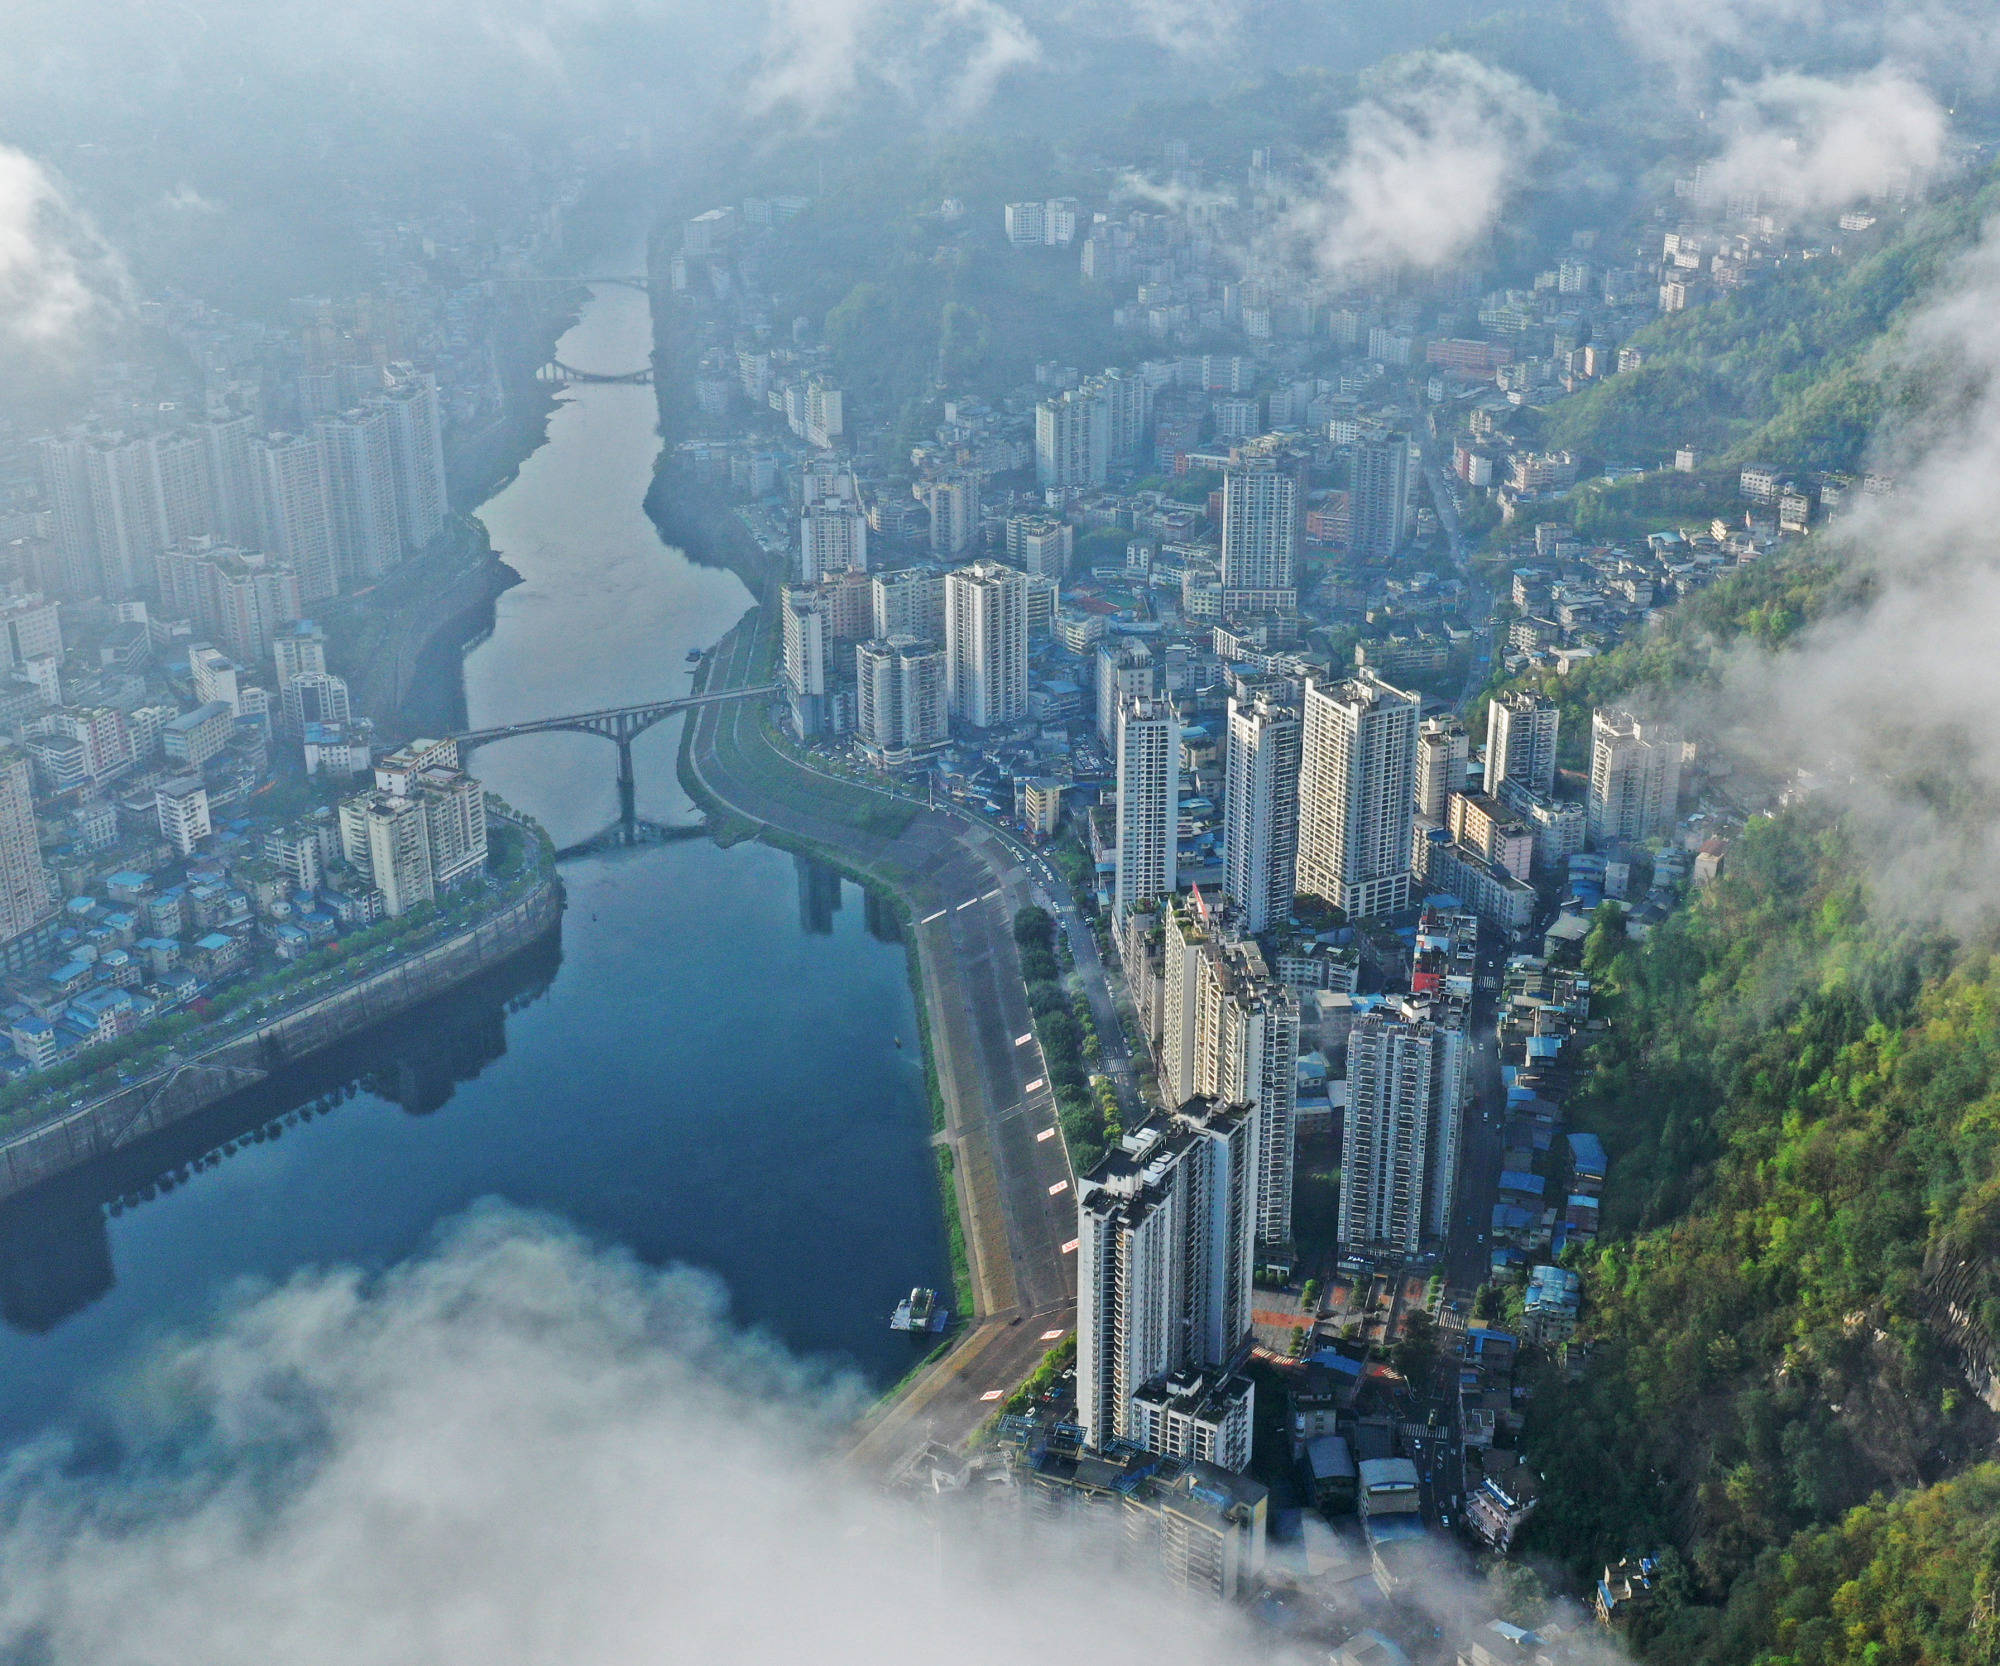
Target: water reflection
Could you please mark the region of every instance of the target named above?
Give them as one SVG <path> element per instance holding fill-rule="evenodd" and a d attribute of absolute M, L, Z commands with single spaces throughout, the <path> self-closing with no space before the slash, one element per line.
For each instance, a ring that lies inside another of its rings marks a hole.
<path fill-rule="evenodd" d="M 315 1118 L 334 1114 L 358 1093 L 393 1102 L 412 1115 L 430 1116 L 507 1052 L 506 1019 L 545 996 L 561 963 L 560 936 L 553 933 L 511 961 L 444 996 L 361 1033 L 116 1154 L 0 1206 L 0 1320 L 17 1331 L 40 1335 L 110 1292 L 117 1282 L 107 1219 L 175 1188 L 250 1146 L 276 1140 Z"/>
<path fill-rule="evenodd" d="M 794 861 L 798 886 L 800 927 L 808 935 L 829 936 L 833 933 L 834 917 L 842 907 L 842 878 L 838 871 L 829 865 L 802 854 L 794 854 Z"/>

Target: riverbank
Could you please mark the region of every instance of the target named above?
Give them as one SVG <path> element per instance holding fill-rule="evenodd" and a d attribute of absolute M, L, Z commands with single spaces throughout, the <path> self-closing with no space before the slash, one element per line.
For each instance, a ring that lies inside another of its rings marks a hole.
<path fill-rule="evenodd" d="M 336 989 L 264 1015 L 256 1022 L 171 1055 L 159 1068 L 107 1094 L 34 1122 L 0 1140 L 0 1202 L 135 1144 L 264 1081 L 273 1071 L 311 1056 L 492 970 L 559 929 L 563 895 L 551 861 L 543 854 L 527 877 L 459 929 Z"/>

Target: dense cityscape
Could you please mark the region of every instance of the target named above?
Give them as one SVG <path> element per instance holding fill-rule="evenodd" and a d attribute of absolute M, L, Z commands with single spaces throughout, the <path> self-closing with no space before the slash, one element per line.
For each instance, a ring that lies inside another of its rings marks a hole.
<path fill-rule="evenodd" d="M 254 164 L 170 123 L 165 193 L 139 202 L 146 84 L 0 132 L 0 1373 L 15 1401 L 0 1514 L 0 1659 L 309 1659 L 350 1631 L 358 1660 L 765 1658 L 824 1620 L 829 1653 L 1092 1651 L 1363 1666 L 1970 1666 L 1993 1652 L 2000 1497 L 2000 1048 L 1990 847 L 2000 787 L 1990 750 L 2000 113 L 1994 20 L 1944 4 L 1838 17 L 1703 7 L 1674 41 L 1628 8 L 1438 6 L 1364 25 L 1294 8 L 865 4 L 633 22 L 629 65 L 574 18 L 484 19 L 464 63 L 418 94 L 348 45 L 349 87 L 269 77 L 253 96 L 282 142 Z M 286 1621 L 223 1634 L 196 1605 L 237 1585 Z"/>

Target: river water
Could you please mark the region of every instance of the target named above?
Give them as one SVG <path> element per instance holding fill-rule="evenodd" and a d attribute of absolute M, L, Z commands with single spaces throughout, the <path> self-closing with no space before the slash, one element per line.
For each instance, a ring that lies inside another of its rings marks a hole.
<path fill-rule="evenodd" d="M 421 1248 L 439 1223 L 488 1195 L 551 1212 L 651 1264 L 688 1263 L 718 1277 L 738 1318 L 883 1385 L 909 1366 L 915 1344 L 885 1328 L 890 1307 L 914 1283 L 949 1286 L 912 999 L 892 921 L 831 872 L 762 846 L 717 847 L 701 839 L 568 861 L 562 943 L 269 1083 L 145 1149 L 0 1212 L 0 1433 L 17 1439 L 95 1397 L 151 1334 L 199 1323 L 235 1287 L 334 1262 L 381 1268 Z M 640 507 L 658 447 L 651 389 L 601 384 L 573 389 L 551 420 L 547 442 L 481 511 L 498 550 L 523 579 L 498 602 L 496 629 L 465 661 L 467 709 L 474 727 L 686 693 L 688 649 L 712 643 L 749 604 L 741 582 L 664 546 Z M 476 773 L 568 846 L 616 819 L 615 749 L 591 736 L 541 736 L 503 743 L 474 756 Z M 597 293 L 558 350 L 567 364 L 619 372 L 647 362 L 651 335 L 645 296 L 610 286 Z M 673 771 L 678 725 L 665 724 L 636 746 L 640 814 L 665 821 L 688 817 Z M 279 1137 L 243 1142 L 244 1130 L 276 1123 Z"/>

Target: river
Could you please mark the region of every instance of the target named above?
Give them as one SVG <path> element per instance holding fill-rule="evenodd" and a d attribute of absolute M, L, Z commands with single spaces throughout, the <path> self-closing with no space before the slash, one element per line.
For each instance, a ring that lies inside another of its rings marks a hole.
<path fill-rule="evenodd" d="M 422 1247 L 439 1223 L 489 1195 L 555 1214 L 651 1264 L 688 1263 L 718 1277 L 738 1318 L 885 1386 L 910 1366 L 916 1344 L 886 1330 L 889 1308 L 914 1282 L 949 1287 L 913 1001 L 892 920 L 830 871 L 756 844 L 723 850 L 697 840 L 614 852 L 564 864 L 569 903 L 559 951 L 533 957 L 274 1081 L 108 1169 L 80 1174 L 0 1214 L 0 1436 L 17 1439 L 93 1401 L 149 1336 L 198 1323 L 235 1289 L 331 1262 L 382 1268 Z M 521 582 L 499 600 L 495 630 L 465 660 L 467 711 L 474 727 L 686 693 L 688 649 L 712 643 L 749 604 L 741 582 L 664 546 L 641 507 L 658 446 L 651 389 L 592 384 L 571 390 L 550 421 L 547 441 L 480 513 Z M 604 740 L 558 734 L 507 742 L 475 755 L 476 774 L 569 845 L 616 819 L 615 750 Z M 603 287 L 559 345 L 563 361 L 586 369 L 630 370 L 651 350 L 647 299 L 633 289 Z M 690 811 L 674 779 L 675 723 L 647 734 L 635 748 L 641 815 L 683 821 Z M 240 1140 L 244 1130 L 274 1125 L 279 1137 Z"/>

